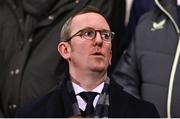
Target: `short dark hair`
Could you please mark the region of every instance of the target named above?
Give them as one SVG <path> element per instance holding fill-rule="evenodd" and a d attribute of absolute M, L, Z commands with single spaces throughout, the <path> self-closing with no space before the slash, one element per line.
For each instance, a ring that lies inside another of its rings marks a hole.
<path fill-rule="evenodd" d="M 93 6 L 88 5 L 88 6 L 85 7 L 80 10 L 73 15 L 69 18 L 67 19 L 63 26 L 61 30 L 61 34 L 60 32 L 61 37 L 60 41 L 65 41 L 69 38 L 71 33 L 70 28 L 72 21 L 73 18 L 78 15 L 92 12 L 99 14 L 103 16 L 103 15 L 98 8 L 97 8 Z"/>

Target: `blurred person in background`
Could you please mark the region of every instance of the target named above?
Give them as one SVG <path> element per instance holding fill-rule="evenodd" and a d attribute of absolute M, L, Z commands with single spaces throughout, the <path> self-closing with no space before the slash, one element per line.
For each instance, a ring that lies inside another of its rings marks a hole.
<path fill-rule="evenodd" d="M 136 28 L 134 36 L 130 44 L 129 48 L 125 51 L 113 73 L 112 78 L 117 79 L 116 81 L 124 87 L 124 90 L 128 92 L 136 97 L 149 101 L 155 105 L 159 112 L 161 117 L 180 117 L 180 108 L 179 104 L 180 96 L 179 89 L 180 91 L 180 64 L 179 60 L 180 48 L 179 37 L 180 29 L 179 31 L 180 25 L 180 5 L 177 0 L 155 0 L 155 6 L 153 10 L 143 15 L 140 19 Z"/>

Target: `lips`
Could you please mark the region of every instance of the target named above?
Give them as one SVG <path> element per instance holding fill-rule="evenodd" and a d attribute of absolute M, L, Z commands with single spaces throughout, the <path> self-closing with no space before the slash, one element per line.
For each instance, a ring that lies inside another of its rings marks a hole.
<path fill-rule="evenodd" d="M 92 51 L 91 55 L 98 56 L 105 56 L 102 49 L 98 47 L 94 47 L 96 48 L 92 49 Z"/>
<path fill-rule="evenodd" d="M 104 54 L 100 52 L 96 52 L 91 55 L 101 56 L 104 56 Z"/>

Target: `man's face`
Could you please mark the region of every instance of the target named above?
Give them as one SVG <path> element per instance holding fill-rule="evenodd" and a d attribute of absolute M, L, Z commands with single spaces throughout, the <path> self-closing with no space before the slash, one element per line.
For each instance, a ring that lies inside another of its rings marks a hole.
<path fill-rule="evenodd" d="M 100 32 L 96 32 L 96 36 L 94 39 L 90 40 L 88 40 L 81 36 L 76 36 L 71 39 L 70 44 L 70 55 L 69 59 L 70 67 L 72 67 L 75 69 L 79 68 L 81 70 L 90 70 L 95 72 L 99 71 L 98 72 L 106 71 L 108 67 L 111 63 L 111 59 L 112 55 L 111 50 L 111 41 L 106 41 L 101 38 Z M 100 15 L 96 13 L 86 13 L 84 14 L 78 15 L 73 18 L 71 26 L 71 36 L 78 32 L 78 31 L 89 27 L 94 29 L 97 30 L 110 30 L 109 26 L 105 19 Z"/>

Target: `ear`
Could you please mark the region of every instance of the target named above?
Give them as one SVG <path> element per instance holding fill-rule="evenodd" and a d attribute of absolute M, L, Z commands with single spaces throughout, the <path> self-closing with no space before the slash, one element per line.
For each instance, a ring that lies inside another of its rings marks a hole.
<path fill-rule="evenodd" d="M 57 48 L 59 53 L 60 53 L 63 58 L 67 60 L 70 58 L 70 48 L 68 43 L 66 42 L 61 42 L 58 44 L 58 48 Z"/>

